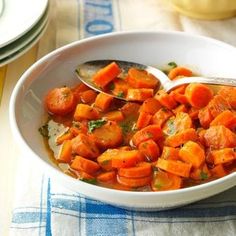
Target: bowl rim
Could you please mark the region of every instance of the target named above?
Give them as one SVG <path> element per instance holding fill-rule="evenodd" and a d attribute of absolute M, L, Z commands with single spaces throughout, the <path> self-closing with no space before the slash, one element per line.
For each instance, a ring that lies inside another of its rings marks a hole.
<path fill-rule="evenodd" d="M 111 194 L 129 195 L 130 197 L 141 196 L 167 196 L 175 194 L 184 194 L 190 192 L 201 191 L 218 185 L 234 178 L 236 179 L 236 172 L 231 173 L 225 176 L 215 180 L 202 184 L 175 190 L 161 191 L 150 191 L 146 192 L 136 191 L 129 191 L 112 189 L 90 184 L 79 180 L 69 176 L 64 173 L 58 169 L 54 167 L 44 160 L 32 150 L 25 140 L 22 136 L 16 121 L 16 111 L 15 104 L 18 97 L 20 93 L 20 89 L 29 76 L 35 69 L 41 65 L 46 63 L 48 59 L 53 57 L 70 48 L 77 47 L 86 42 L 90 42 L 95 41 L 100 39 L 117 37 L 136 34 L 140 35 L 145 34 L 154 34 L 159 35 L 184 37 L 208 41 L 208 42 L 233 50 L 236 52 L 236 48 L 233 46 L 224 42 L 208 37 L 199 35 L 195 35 L 184 32 L 176 31 L 158 31 L 146 30 L 142 31 L 139 30 L 115 32 L 94 36 L 89 38 L 81 39 L 71 43 L 65 45 L 52 51 L 41 58 L 29 67 L 21 76 L 17 82 L 14 88 L 10 98 L 9 109 L 9 118 L 11 131 L 14 139 L 19 145 L 19 147 L 24 147 L 27 151 L 27 156 L 34 156 L 33 159 L 39 161 L 40 164 L 45 166 L 56 174 L 58 174 L 67 181 L 73 182 L 74 185 L 81 185 L 81 187 L 90 187 L 94 189 L 94 191 L 99 191 L 105 193 L 109 192 Z"/>

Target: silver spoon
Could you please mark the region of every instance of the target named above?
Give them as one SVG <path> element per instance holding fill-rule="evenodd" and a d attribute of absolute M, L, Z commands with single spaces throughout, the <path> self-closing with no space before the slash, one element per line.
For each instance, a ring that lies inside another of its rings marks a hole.
<path fill-rule="evenodd" d="M 77 75 L 80 80 L 85 84 L 91 88 L 99 92 L 103 92 L 91 79 L 94 74 L 100 69 L 112 62 L 116 62 L 122 69 L 122 74 L 127 74 L 129 68 L 134 67 L 138 69 L 146 70 L 149 73 L 155 76 L 159 80 L 163 90 L 164 89 L 167 92 L 178 86 L 185 84 L 194 83 L 202 83 L 206 84 L 217 85 L 236 86 L 236 79 L 230 78 L 208 77 L 199 77 L 195 76 L 191 77 L 184 77 L 177 80 L 170 80 L 166 74 L 160 70 L 156 68 L 149 66 L 137 63 L 125 61 L 117 60 L 95 60 L 93 61 L 89 61 L 79 65 L 76 70 Z M 114 97 L 125 100 L 125 98 L 118 97 L 113 94 L 109 94 Z"/>

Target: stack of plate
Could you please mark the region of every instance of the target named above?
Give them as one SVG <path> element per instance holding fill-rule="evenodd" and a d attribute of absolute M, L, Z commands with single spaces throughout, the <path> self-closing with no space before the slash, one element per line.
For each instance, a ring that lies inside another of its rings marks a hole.
<path fill-rule="evenodd" d="M 49 4 L 48 0 L 0 0 L 0 66 L 7 64 L 14 60 L 23 54 L 32 47 L 34 46 L 37 41 L 38 41 L 45 31 L 48 24 L 49 8 Z"/>

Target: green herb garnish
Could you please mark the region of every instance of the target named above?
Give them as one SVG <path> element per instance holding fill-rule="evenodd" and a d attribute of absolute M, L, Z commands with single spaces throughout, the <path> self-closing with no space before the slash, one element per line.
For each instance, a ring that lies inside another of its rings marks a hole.
<path fill-rule="evenodd" d="M 106 124 L 107 121 L 104 119 L 101 119 L 97 120 L 92 120 L 88 122 L 88 130 L 90 134 L 94 129 L 99 128 L 105 124 Z"/>
<path fill-rule="evenodd" d="M 174 62 L 169 62 L 168 65 L 173 68 L 176 68 L 177 66 L 178 65 Z"/>
<path fill-rule="evenodd" d="M 125 92 L 121 91 L 117 94 L 117 97 L 123 98 L 124 97 L 124 93 Z"/>
<path fill-rule="evenodd" d="M 48 124 L 47 123 L 45 124 L 38 129 L 38 130 L 43 137 L 48 138 L 49 138 L 48 128 Z"/>
<path fill-rule="evenodd" d="M 97 183 L 96 179 L 89 179 L 84 178 L 80 179 L 81 181 L 91 184 L 96 184 Z"/>
<path fill-rule="evenodd" d="M 205 172 L 201 171 L 200 174 L 200 176 L 201 180 L 205 180 L 208 179 L 208 174 Z"/>
<path fill-rule="evenodd" d="M 114 90 L 115 86 L 115 85 L 112 81 L 109 85 L 109 90 L 112 90 L 110 91 Z"/>

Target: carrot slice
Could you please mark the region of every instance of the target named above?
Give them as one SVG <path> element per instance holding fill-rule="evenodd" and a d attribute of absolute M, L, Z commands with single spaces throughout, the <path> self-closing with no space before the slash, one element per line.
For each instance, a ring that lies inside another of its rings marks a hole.
<path fill-rule="evenodd" d="M 97 176 L 97 180 L 100 182 L 113 182 L 116 176 L 116 175 L 115 171 L 108 171 L 110 172 L 105 172 L 100 174 Z"/>
<path fill-rule="evenodd" d="M 141 162 L 136 165 L 137 166 L 126 168 L 122 168 L 118 169 L 118 175 L 121 176 L 129 178 L 140 178 L 144 177 L 149 176 L 152 174 L 152 167 L 150 163 L 145 162 Z"/>
<path fill-rule="evenodd" d="M 180 160 L 179 153 L 179 148 L 176 148 L 165 146 L 164 145 L 161 157 L 162 159 L 171 160 Z"/>
<path fill-rule="evenodd" d="M 127 91 L 129 87 L 129 86 L 126 80 L 122 79 L 119 79 L 117 78 L 115 79 L 108 85 L 110 90 L 114 95 L 119 96 L 123 96 L 125 97 L 127 93 Z"/>
<path fill-rule="evenodd" d="M 112 121 L 108 121 L 107 123 L 100 127 L 95 129 L 91 134 L 97 145 L 102 148 L 113 148 L 121 144 L 123 139 L 122 130 L 118 124 L 116 122 Z"/>
<path fill-rule="evenodd" d="M 117 177 L 117 181 L 121 184 L 126 186 L 134 188 L 141 187 L 145 186 L 150 184 L 152 178 L 150 177 L 152 176 L 148 176 L 140 178 L 129 178 L 121 176 L 118 175 Z"/>
<path fill-rule="evenodd" d="M 163 137 L 163 134 L 161 128 L 157 125 L 150 125 L 138 131 L 134 134 L 132 138 L 132 142 L 136 147 L 142 142 L 146 141 L 150 139 L 153 139 L 155 141 L 159 141 L 157 140 Z"/>
<path fill-rule="evenodd" d="M 210 101 L 213 97 L 213 92 L 208 86 L 201 84 L 190 84 L 186 87 L 185 91 L 185 95 L 187 98 L 187 99 L 191 106 L 195 107 L 196 108 L 201 108 L 206 106 Z"/>
<path fill-rule="evenodd" d="M 204 164 L 204 165 L 198 168 L 193 168 L 190 174 L 190 178 L 194 179 L 195 180 L 201 180 L 203 181 L 209 179 L 211 177 L 211 173 L 208 168 L 206 164 Z"/>
<path fill-rule="evenodd" d="M 130 68 L 128 71 L 127 80 L 130 86 L 134 88 L 148 88 L 155 89 L 159 83 L 159 81 L 151 74 L 147 73 L 147 71 L 134 68 Z"/>
<path fill-rule="evenodd" d="M 176 107 L 176 108 L 172 110 L 175 115 L 176 115 L 181 112 L 188 113 L 188 108 L 183 104 L 180 105 Z M 190 115 L 189 113 L 189 117 L 192 118 Z"/>
<path fill-rule="evenodd" d="M 210 147 L 213 149 L 229 148 L 233 148 L 236 147 L 236 134 L 229 129 L 223 126 L 211 126 L 210 128 L 206 130 L 204 137 L 205 141 L 205 145 L 208 147 Z"/>
<path fill-rule="evenodd" d="M 124 120 L 124 117 L 122 112 L 118 110 L 114 110 L 116 111 L 111 111 L 107 113 L 104 114 L 103 117 L 108 120 L 113 121 L 119 122 L 120 121 Z"/>
<path fill-rule="evenodd" d="M 158 158 L 160 154 L 160 149 L 158 145 L 158 144 L 151 139 L 148 140 L 143 142 L 142 142 L 138 145 L 138 149 L 140 152 L 141 153 L 150 161 L 156 161 Z"/>
<path fill-rule="evenodd" d="M 127 91 L 126 99 L 129 101 L 137 101 L 141 102 L 146 100 L 147 99 L 152 97 L 153 95 L 153 89 L 144 88 L 138 89 L 133 89 L 129 88 Z"/>
<path fill-rule="evenodd" d="M 171 91 L 170 96 L 174 98 L 173 99 L 177 102 L 181 104 L 185 104 L 186 105 L 188 104 L 188 100 L 185 94 L 182 94 L 175 91 Z"/>
<path fill-rule="evenodd" d="M 222 164 L 217 164 L 219 165 L 213 166 L 215 167 L 210 170 L 213 177 L 215 177 L 219 178 L 224 176 L 227 175 L 227 172 L 224 168 Z"/>
<path fill-rule="evenodd" d="M 236 109 L 236 87 L 232 87 L 224 86 L 219 90 L 218 94 L 225 98 L 229 104 L 233 109 Z"/>
<path fill-rule="evenodd" d="M 95 108 L 90 106 L 86 104 L 78 104 L 76 107 L 75 113 L 74 114 L 74 118 L 76 121 L 80 121 L 84 119 L 93 120 L 95 120 L 99 118 L 99 113 Z"/>
<path fill-rule="evenodd" d="M 87 90 L 81 93 L 80 96 L 81 101 L 86 104 L 90 104 L 94 103 L 95 100 L 97 96 L 97 93 L 94 91 L 90 89 L 88 90 Z"/>
<path fill-rule="evenodd" d="M 163 106 L 168 109 L 170 109 L 170 110 L 175 108 L 178 104 L 177 103 L 172 96 L 169 96 L 171 95 L 167 93 L 163 90 L 159 90 L 155 95 L 154 98 L 158 100 L 162 106 Z"/>
<path fill-rule="evenodd" d="M 151 185 L 153 191 L 160 191 L 173 190 L 181 188 L 182 184 L 182 178 L 178 176 L 167 172 L 162 171 L 159 171 L 155 172 Z"/>
<path fill-rule="evenodd" d="M 206 107 L 205 107 L 199 110 L 198 116 L 200 123 L 203 128 L 208 128 L 210 124 L 214 118 L 211 113 L 211 111 L 208 106 Z"/>
<path fill-rule="evenodd" d="M 58 162 L 69 163 L 71 162 L 72 154 L 72 147 L 71 140 L 65 140 L 62 145 L 57 159 Z"/>
<path fill-rule="evenodd" d="M 92 79 L 97 86 L 103 88 L 118 76 L 121 72 L 121 70 L 119 66 L 114 62 L 113 62 L 102 68 L 97 72 L 96 73 L 92 78 Z"/>
<path fill-rule="evenodd" d="M 227 163 L 232 161 L 236 159 L 236 154 L 233 149 L 234 148 L 222 148 L 224 149 L 211 151 L 211 154 L 213 158 L 214 162 L 215 165 Z"/>
<path fill-rule="evenodd" d="M 180 149 L 179 154 L 181 160 L 187 163 L 191 163 L 193 167 L 198 168 L 205 162 L 205 154 L 204 150 L 200 145 L 195 142 L 191 141 L 186 142 L 188 143 L 183 144 L 185 145 Z"/>
<path fill-rule="evenodd" d="M 122 105 L 121 111 L 125 117 L 133 116 L 134 117 L 138 116 L 138 112 L 140 108 L 140 105 L 136 103 L 132 102 L 127 102 L 123 107 Z"/>
<path fill-rule="evenodd" d="M 169 110 L 165 108 L 162 108 L 156 112 L 152 118 L 152 123 L 159 126 L 160 127 L 162 127 L 165 122 L 172 116 L 173 116 L 173 113 Z"/>
<path fill-rule="evenodd" d="M 55 88 L 48 92 L 45 99 L 45 105 L 48 112 L 52 114 L 61 115 L 65 115 L 71 112 L 75 109 L 76 104 L 76 100 L 74 95 L 71 89 L 67 87 L 64 87 L 60 88 Z"/>
<path fill-rule="evenodd" d="M 139 115 L 138 119 L 136 123 L 136 127 L 137 129 L 141 129 L 149 125 L 151 121 L 152 117 L 153 116 L 145 112 L 140 112 Z"/>
<path fill-rule="evenodd" d="M 196 141 L 198 138 L 198 136 L 195 129 L 191 128 L 190 128 L 173 135 L 168 136 L 165 141 L 165 145 L 168 146 L 173 147 L 177 147 L 187 142 L 188 141 Z"/>
<path fill-rule="evenodd" d="M 113 100 L 113 97 L 109 95 L 103 93 L 99 93 L 96 98 L 95 103 L 94 105 L 96 106 L 94 107 L 98 107 L 101 111 L 103 111 L 107 110 L 110 106 Z"/>
<path fill-rule="evenodd" d="M 148 113 L 152 115 L 154 115 L 158 110 L 162 108 L 161 103 L 160 105 L 159 101 L 154 98 L 149 98 L 145 100 L 140 108 L 139 112 L 143 112 Z"/>
<path fill-rule="evenodd" d="M 99 155 L 99 151 L 95 143 L 91 138 L 86 135 L 82 133 L 81 133 L 76 136 L 76 137 L 71 140 L 72 144 L 72 152 L 76 154 L 87 158 L 94 159 Z"/>
<path fill-rule="evenodd" d="M 191 170 L 192 166 L 190 163 L 186 163 L 176 160 L 167 160 L 160 158 L 159 158 L 157 162 L 156 167 L 157 167 L 168 172 L 179 176 L 188 178 Z"/>
<path fill-rule="evenodd" d="M 98 156 L 97 161 L 102 168 L 107 171 L 113 170 L 112 169 L 112 159 L 113 157 L 118 155 L 119 154 L 119 150 L 117 149 L 108 149 L 100 155 Z"/>
<path fill-rule="evenodd" d="M 84 171 L 89 174 L 95 174 L 100 168 L 100 166 L 95 162 L 91 160 L 84 158 L 80 156 L 76 156 L 74 160 L 72 161 L 71 168 L 73 169 L 80 170 Z"/>
<path fill-rule="evenodd" d="M 73 133 L 69 132 L 71 131 L 69 129 L 68 131 L 64 133 L 56 138 L 56 143 L 59 145 L 63 143 L 63 142 L 67 140 L 71 140 L 74 136 Z"/>
<path fill-rule="evenodd" d="M 179 76 L 185 76 L 187 77 L 192 76 L 193 72 L 192 74 L 192 71 L 184 67 L 180 67 L 178 66 L 170 70 L 169 74 L 168 72 L 168 77 L 172 80 L 176 79 Z"/>

